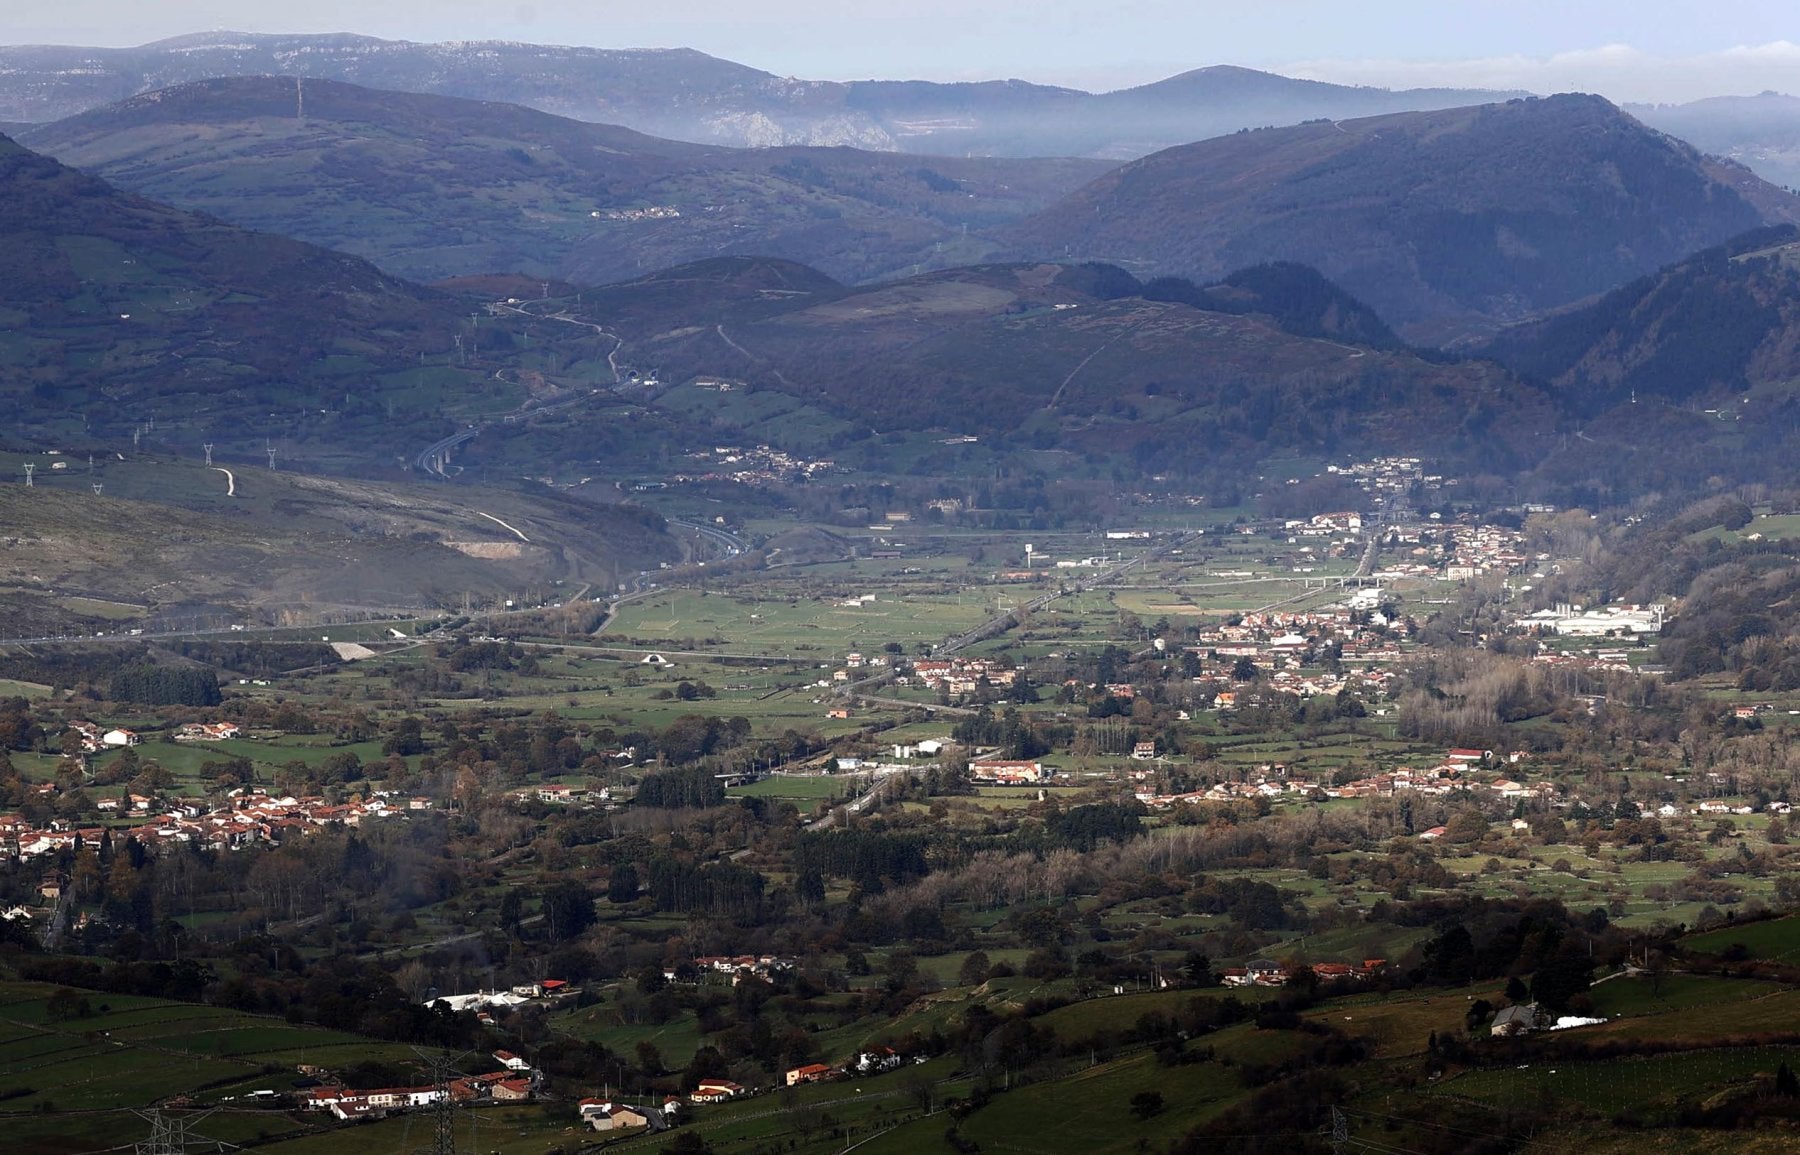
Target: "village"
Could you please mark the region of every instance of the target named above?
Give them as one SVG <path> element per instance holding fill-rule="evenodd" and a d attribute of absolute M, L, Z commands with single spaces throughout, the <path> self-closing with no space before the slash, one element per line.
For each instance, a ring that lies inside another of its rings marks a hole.
<path fill-rule="evenodd" d="M 832 470 L 836 464 L 828 459 L 810 460 L 767 445 L 757 445 L 752 447 L 720 446 L 690 454 L 692 458 L 715 466 L 700 473 L 679 472 L 671 475 L 670 482 L 683 483 L 727 481 L 746 485 L 759 486 L 807 480 Z"/>
<path fill-rule="evenodd" d="M 529 1060 L 509 1050 L 494 1049 L 488 1057 L 497 1070 L 476 1074 L 444 1072 L 435 1082 L 393 1087 L 363 1088 L 346 1085 L 330 1071 L 302 1064 L 293 1095 L 294 1105 L 305 1112 L 324 1112 L 341 1122 L 373 1121 L 398 1113 L 432 1108 L 499 1106 L 530 1101 L 545 1102 L 568 1101 Z M 752 1088 L 726 1078 L 697 1078 L 686 1096 L 662 1094 L 645 1103 L 607 1088 L 599 1094 L 581 1096 L 572 1102 L 576 1125 L 604 1134 L 630 1131 L 663 1132 L 687 1120 L 692 1110 L 766 1094 L 771 1088 Z M 908 1056 L 883 1043 L 864 1046 L 842 1064 L 805 1063 L 782 1072 L 779 1085 L 787 1088 L 882 1075 L 927 1058 L 924 1054 Z M 580 994 L 575 987 L 560 980 L 546 980 L 505 991 L 441 997 L 433 1001 L 460 1011 L 478 1007 L 477 1017 L 490 1028 L 495 1022 L 485 1008 L 512 1008 L 535 1003 L 549 1006 Z M 796 959 L 745 960 L 732 958 L 698 958 L 692 966 L 733 975 L 733 980 L 795 965 Z M 251 1097 L 279 1098 L 275 1091 L 257 1091 Z"/>

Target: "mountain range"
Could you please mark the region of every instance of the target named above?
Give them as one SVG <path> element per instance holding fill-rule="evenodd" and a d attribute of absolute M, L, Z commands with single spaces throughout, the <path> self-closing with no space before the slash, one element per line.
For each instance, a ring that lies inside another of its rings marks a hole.
<path fill-rule="evenodd" d="M 822 145 L 940 155 L 1097 156 L 1120 159 L 1246 127 L 1481 103 L 1518 94 L 1446 89 L 1391 91 L 1298 80 L 1236 67 L 1204 68 L 1144 86 L 1101 94 L 1011 80 L 958 84 L 911 81 L 821 81 L 786 78 L 690 50 L 617 50 L 494 42 L 413 43 L 350 35 L 263 35 L 222 32 L 181 37 L 132 48 L 0 47 L 0 121 L 53 121 L 146 92 L 198 80 L 245 75 L 297 76 L 344 81 L 381 89 L 517 103 L 575 119 L 617 124 L 675 140 L 743 146 Z"/>
<path fill-rule="evenodd" d="M 1288 261 L 1317 267 L 1417 342 L 1441 344 L 1572 303 L 1754 226 L 1800 218 L 1800 199 L 1644 126 L 1599 98 L 1570 96 L 1244 132 L 1163 151 L 1113 171 L 1101 161 L 917 157 L 839 148 L 736 149 L 671 141 L 506 104 L 372 90 L 336 82 L 254 77 L 195 82 L 134 97 L 27 132 L 26 142 L 147 196 L 369 258 L 391 273 L 423 281 L 504 271 L 579 284 L 607 283 L 718 255 L 768 256 L 807 264 L 842 282 L 863 283 L 994 260 L 1106 260 L 1145 276 L 1176 274 L 1210 282 L 1247 265 Z"/>
<path fill-rule="evenodd" d="M 767 261 L 721 259 L 583 293 L 578 315 L 606 319 L 637 363 L 655 366 L 663 382 L 727 382 L 667 389 L 657 402 L 746 438 L 777 426 L 803 424 L 818 449 L 877 469 L 925 458 L 954 471 L 957 459 L 996 451 L 1047 454 L 1065 472 L 1126 456 L 1150 471 L 1200 477 L 1244 466 L 1270 450 L 1413 452 L 1428 438 L 1443 456 L 1495 465 L 1529 458 L 1533 438 L 1556 420 L 1547 397 L 1488 363 L 1431 360 L 1399 345 L 1375 318 L 1308 268 L 1260 267 L 1208 288 L 1171 280 L 1145 285 L 1118 268 L 1028 263 L 964 267 L 872 286 L 837 286 L 805 268 Z M 1514 425 L 1496 420 L 1503 412 L 1528 419 Z"/>
<path fill-rule="evenodd" d="M 1600 97 L 1566 96 L 1252 131 L 1169 149 L 1121 167 L 1005 233 L 1020 255 L 1115 262 L 1143 275 L 1167 273 L 1212 280 L 1245 265 L 1281 259 L 1311 265 L 1370 305 L 1408 338 L 1437 345 L 1583 299 L 1758 225 L 1800 220 L 1800 200 L 1743 169 L 1645 127 Z"/>
<path fill-rule="evenodd" d="M 1030 460 L 1052 475 L 1132 469 L 1218 483 L 1271 454 L 1417 453 L 1460 469 L 1513 475 L 1547 462 L 1581 470 L 1582 421 L 1635 430 L 1633 450 L 1662 461 L 1727 450 L 1713 426 L 1699 437 L 1675 409 L 1745 383 L 1782 391 L 1788 315 L 1792 234 L 1764 226 L 1795 215 L 1793 197 L 1645 127 L 1597 98 L 1568 97 L 1238 134 L 1132 163 L 982 243 L 1014 245 L 1020 257 L 855 283 L 780 256 L 714 256 L 597 288 L 551 279 L 467 278 L 426 289 L 354 257 L 155 203 L 0 139 L 0 350 L 15 439 L 80 448 L 148 434 L 155 444 L 213 439 L 241 458 L 262 445 L 329 471 L 389 475 L 435 440 L 457 437 L 459 465 L 508 477 L 590 469 L 659 469 L 699 446 L 766 442 L 870 471 L 948 474 Z M 174 156 L 187 138 L 192 170 L 234 179 L 275 208 L 283 185 L 310 196 L 303 164 L 254 164 L 257 123 L 276 157 L 310 157 L 329 174 L 346 166 L 326 145 L 294 150 L 288 140 L 375 132 L 399 150 L 407 131 L 473 138 L 461 198 L 444 194 L 434 169 L 409 191 L 403 164 L 375 168 L 358 212 L 394 208 L 422 221 L 513 187 L 498 165 L 615 173 L 626 188 L 650 187 L 670 166 L 696 180 L 718 149 L 666 142 L 519 109 L 321 84 L 317 117 L 287 119 L 288 82 L 226 81 L 133 100 L 43 132 L 110 145 L 129 169 L 132 137 Z M 932 202 L 919 160 L 838 150 L 785 150 L 757 158 L 791 174 L 798 159 L 865 175 L 870 189 L 914 176 Z M 1526 309 L 1562 311 L 1505 334 L 1472 359 L 1410 349 L 1422 332 L 1478 332 Z M 1128 238 L 1166 256 L 1131 266 L 1044 259 L 1078 251 L 1050 230 Z M 232 161 L 207 170 L 206 110 L 215 110 Z M 1747 230 L 1748 237 L 1681 264 L 1698 242 Z M 1632 390 L 1677 403 L 1651 421 Z M 1642 268 L 1672 250 L 1675 263 L 1645 280 Z M 604 222 L 682 226 L 688 217 Z"/>
<path fill-rule="evenodd" d="M 985 232 L 1048 206 L 1110 168 L 1105 162 L 1067 159 L 921 158 L 840 148 L 741 149 L 660 139 L 615 126 L 579 122 L 511 104 L 375 90 L 332 81 L 248 77 L 194 82 L 129 98 L 22 134 L 23 143 L 136 192 L 247 227 L 272 231 L 368 258 L 390 272 L 422 281 L 500 271 L 596 284 L 723 253 L 772 255 L 812 264 L 841 279 L 864 280 L 985 259 L 999 247 Z"/>

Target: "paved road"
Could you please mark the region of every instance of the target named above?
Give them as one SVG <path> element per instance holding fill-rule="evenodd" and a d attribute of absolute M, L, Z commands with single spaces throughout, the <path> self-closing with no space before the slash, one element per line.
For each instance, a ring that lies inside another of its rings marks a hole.
<path fill-rule="evenodd" d="M 481 426 L 471 426 L 465 430 L 452 434 L 433 443 L 414 456 L 415 464 L 420 471 L 440 477 L 448 477 L 446 470 L 450 450 L 476 437 L 481 430 Z"/>
<path fill-rule="evenodd" d="M 668 525 L 690 531 L 722 551 L 722 556 L 727 558 L 739 555 L 747 548 L 745 542 L 736 535 L 713 526 L 668 519 Z"/>

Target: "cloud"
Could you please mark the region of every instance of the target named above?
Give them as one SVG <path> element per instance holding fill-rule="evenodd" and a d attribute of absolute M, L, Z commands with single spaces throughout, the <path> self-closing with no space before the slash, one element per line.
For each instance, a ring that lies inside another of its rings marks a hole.
<path fill-rule="evenodd" d="M 1594 92 L 1618 102 L 1680 102 L 1711 96 L 1776 91 L 1800 94 L 1800 45 L 1782 40 L 1683 56 L 1654 55 L 1620 43 L 1538 57 L 1515 55 L 1456 60 L 1321 59 L 1297 61 L 1275 69 L 1288 75 L 1338 83 L 1400 88 L 1427 87 L 1466 87 L 1546 93 L 1572 91 Z"/>

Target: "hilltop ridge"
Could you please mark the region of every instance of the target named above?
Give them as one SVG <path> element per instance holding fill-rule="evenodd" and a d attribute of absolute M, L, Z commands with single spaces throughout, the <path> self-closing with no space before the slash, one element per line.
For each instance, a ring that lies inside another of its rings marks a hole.
<path fill-rule="evenodd" d="M 0 120 L 49 122 L 140 93 L 194 80 L 241 75 L 309 76 L 393 90 L 515 102 L 574 119 L 621 124 L 666 138 L 741 146 L 843 146 L 912 153 L 1014 156 L 1089 155 L 1119 159 L 1249 126 L 1477 103 L 1516 94 L 1461 90 L 1388 91 L 1296 80 L 1240 68 L 1199 69 L 1164 82 L 1099 94 L 1015 80 L 957 83 L 899 80 L 822 81 L 785 77 L 688 49 L 610 49 L 501 42 L 412 43 L 345 34 L 280 35 L 211 31 L 129 48 L 0 47 Z"/>

